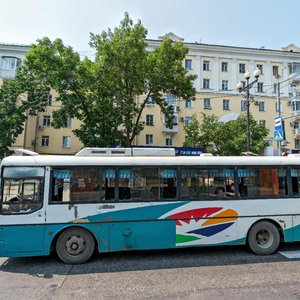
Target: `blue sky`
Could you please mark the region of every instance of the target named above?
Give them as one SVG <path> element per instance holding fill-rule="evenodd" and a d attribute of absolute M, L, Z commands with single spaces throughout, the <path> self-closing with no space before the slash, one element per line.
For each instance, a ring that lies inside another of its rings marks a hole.
<path fill-rule="evenodd" d="M 65 44 L 70 45 L 83 54 L 89 54 L 89 32 L 98 33 L 118 25 L 126 10 L 135 22 L 139 18 L 148 30 L 148 38 L 155 38 L 171 31 L 183 38 L 187 42 L 199 42 L 211 44 L 218 44 L 260 48 L 264 46 L 271 49 L 278 49 L 291 43 L 300 46 L 300 0 L 255 0 L 249 1 L 225 0 L 94 0 L 0 0 L 0 43 L 10 43 L 29 44 L 34 42 L 39 38 L 46 36 L 52 39 L 61 38 Z"/>

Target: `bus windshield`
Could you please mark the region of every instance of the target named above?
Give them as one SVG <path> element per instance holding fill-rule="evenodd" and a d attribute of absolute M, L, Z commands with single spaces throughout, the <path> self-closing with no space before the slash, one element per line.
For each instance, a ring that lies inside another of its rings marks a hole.
<path fill-rule="evenodd" d="M 37 210 L 42 207 L 42 188 L 43 184 L 44 168 L 23 168 L 9 167 L 4 169 L 3 174 L 2 186 L 1 209 L 1 214 L 14 214 L 29 213 Z"/>

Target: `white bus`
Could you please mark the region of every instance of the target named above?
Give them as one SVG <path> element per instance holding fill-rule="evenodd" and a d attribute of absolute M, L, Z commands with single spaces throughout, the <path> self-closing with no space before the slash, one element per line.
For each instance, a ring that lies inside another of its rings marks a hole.
<path fill-rule="evenodd" d="M 107 150 L 95 149 L 83 150 L 78 156 L 13 156 L 3 159 L 1 163 L 0 248 L 0 256 L 11 257 L 49 255 L 51 251 L 56 251 L 60 259 L 66 263 L 73 264 L 85 263 L 95 251 L 102 253 L 113 251 L 159 249 L 200 246 L 247 244 L 254 253 L 262 255 L 270 254 L 277 250 L 280 242 L 300 241 L 300 157 L 295 156 L 291 157 L 187 157 L 165 156 L 169 153 L 148 156 L 155 150 L 137 150 L 136 154 L 131 150 L 116 149 L 107 154 Z"/>

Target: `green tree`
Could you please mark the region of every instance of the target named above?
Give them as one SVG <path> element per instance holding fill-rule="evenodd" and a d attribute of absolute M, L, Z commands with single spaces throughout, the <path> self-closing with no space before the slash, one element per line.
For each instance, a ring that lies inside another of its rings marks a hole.
<path fill-rule="evenodd" d="M 22 133 L 23 129 L 23 124 L 27 116 L 24 114 L 24 110 L 20 108 L 20 98 L 19 96 L 21 93 L 15 81 L 6 81 L 0 88 L 0 144 L 0 159 L 9 154 L 8 147 L 12 145 L 16 140 L 17 136 Z"/>
<path fill-rule="evenodd" d="M 218 122 L 218 117 L 214 115 L 209 115 L 203 114 L 202 122 L 199 121 L 195 115 L 192 118 L 192 123 L 188 126 L 185 127 L 185 141 L 183 145 L 187 147 L 204 147 L 206 151 L 214 154 L 215 155 L 233 155 L 237 156 L 246 151 L 246 135 L 247 119 L 245 114 L 239 116 L 237 120 L 226 122 L 228 123 Z M 266 145 L 264 139 L 268 134 L 269 130 L 256 122 L 251 114 L 250 116 L 250 125 L 251 147 L 251 151 L 255 153 L 260 153 Z"/>
<path fill-rule="evenodd" d="M 37 96 L 33 92 L 47 93 L 52 87 L 58 94 L 58 99 L 61 103 L 61 108 L 54 113 L 53 125 L 58 128 L 62 127 L 67 117 L 77 118 L 82 122 L 79 129 L 74 130 L 75 135 L 82 141 L 85 146 L 109 146 L 113 144 L 126 145 L 131 145 L 136 135 L 143 130 L 144 124 L 141 120 L 142 113 L 150 97 L 160 108 L 170 126 L 173 115 L 173 108 L 165 102 L 165 94 L 171 94 L 180 99 L 194 98 L 195 92 L 193 85 L 194 75 L 188 75 L 181 63 L 189 50 L 181 43 L 173 42 L 167 38 L 153 51 L 148 51 L 146 40 L 147 31 L 139 20 L 135 25 L 126 12 L 124 17 L 119 26 L 113 30 L 109 29 L 99 35 L 91 34 L 90 45 L 96 52 L 94 61 L 88 59 L 80 60 L 80 56 L 71 47 L 65 46 L 59 38 L 52 42 L 48 37 L 42 39 L 32 46 L 25 59 L 18 75 L 17 79 L 23 89 L 28 92 L 27 106 L 37 105 Z M 41 108 L 44 104 L 40 100 Z"/>

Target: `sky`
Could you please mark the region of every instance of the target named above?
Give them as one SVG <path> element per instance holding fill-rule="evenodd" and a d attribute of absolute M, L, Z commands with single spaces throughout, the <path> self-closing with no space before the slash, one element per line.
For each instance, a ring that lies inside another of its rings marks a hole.
<path fill-rule="evenodd" d="M 0 0 L 0 43 L 17 44 L 28 44 L 35 43 L 37 39 L 48 36 L 50 39 L 61 38 L 65 45 L 70 45 L 81 54 L 89 56 L 93 52 L 88 45 L 90 31 L 96 34 L 118 26 L 127 11 L 135 23 L 139 19 L 148 31 L 147 39 L 155 39 L 167 33 L 172 32 L 183 38 L 185 42 L 198 42 L 208 44 L 216 44 L 259 48 L 263 46 L 269 49 L 279 49 L 291 43 L 300 46 L 300 0 L 254 0 L 250 1 L 232 0 Z"/>

